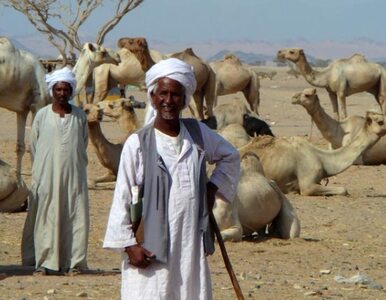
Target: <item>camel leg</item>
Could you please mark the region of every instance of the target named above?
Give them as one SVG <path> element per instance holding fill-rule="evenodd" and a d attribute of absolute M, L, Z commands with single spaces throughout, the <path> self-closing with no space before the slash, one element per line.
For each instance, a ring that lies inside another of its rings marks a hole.
<path fill-rule="evenodd" d="M 336 187 L 322 186 L 322 185 L 314 183 L 306 187 L 301 187 L 300 189 L 300 193 L 301 195 L 310 196 L 323 196 L 344 195 L 348 195 L 346 188 L 342 187 Z"/>
<path fill-rule="evenodd" d="M 258 83 L 256 77 L 257 76 L 252 76 L 251 80 L 248 86 L 242 91 L 246 99 L 249 104 L 251 111 L 255 112 L 258 116 L 259 100 L 260 102 L 259 95 L 259 90 Z"/>
<path fill-rule="evenodd" d="M 205 118 L 204 115 L 204 108 L 203 104 L 204 98 L 202 93 L 200 92 L 196 92 L 195 94 L 194 92 L 193 98 L 195 102 L 197 112 L 200 119 L 201 120 Z"/>
<path fill-rule="evenodd" d="M 277 232 L 280 237 L 286 239 L 299 237 L 300 233 L 300 222 L 296 214 L 295 210 L 287 198 L 283 194 L 282 199 L 282 206 L 280 211 L 278 215 L 272 223 L 271 228 L 273 228 L 274 232 Z"/>
<path fill-rule="evenodd" d="M 109 69 L 98 69 L 97 73 L 94 72 L 94 76 L 93 80 L 94 84 L 94 90 L 93 103 L 95 104 L 105 99 L 110 89 L 112 88 L 113 84 L 111 76 Z M 116 82 L 115 87 L 117 84 Z"/>
<path fill-rule="evenodd" d="M 92 181 L 91 179 L 88 184 L 89 188 L 91 188 L 95 187 L 97 183 L 112 182 L 116 181 L 116 175 L 110 172 L 109 172 L 105 174 Z"/>
<path fill-rule="evenodd" d="M 20 185 L 22 181 L 21 175 L 22 165 L 22 159 L 25 153 L 25 131 L 26 121 L 28 113 L 28 111 L 23 111 L 25 112 L 21 112 L 17 113 L 17 143 L 16 148 L 17 160 L 17 164 L 16 166 L 18 181 Z"/>
<path fill-rule="evenodd" d="M 213 115 L 213 108 L 216 102 L 217 102 L 216 97 L 217 99 L 216 90 L 216 76 L 213 70 L 210 67 L 209 77 L 204 87 L 205 101 L 207 109 L 207 114 L 206 112 L 207 117 L 212 117 Z"/>
<path fill-rule="evenodd" d="M 386 114 L 386 110 L 385 87 L 385 80 L 383 76 L 380 76 L 378 90 L 376 96 L 375 96 L 383 114 Z"/>
<path fill-rule="evenodd" d="M 345 95 L 341 94 L 339 96 L 339 100 L 340 108 L 342 112 L 343 119 L 347 118 L 347 112 L 346 99 Z"/>
<path fill-rule="evenodd" d="M 213 209 L 213 213 L 218 224 L 221 234 L 225 242 L 227 240 L 236 242 L 237 241 L 241 241 L 243 233 L 238 214 L 237 206 L 237 202 L 236 198 L 232 203 L 229 203 L 218 196 L 216 198 L 215 205 Z"/>
<path fill-rule="evenodd" d="M 337 97 L 336 93 L 335 93 L 331 91 L 327 90 L 329 95 L 333 110 L 333 117 L 334 119 L 339 121 L 339 113 L 338 106 Z"/>

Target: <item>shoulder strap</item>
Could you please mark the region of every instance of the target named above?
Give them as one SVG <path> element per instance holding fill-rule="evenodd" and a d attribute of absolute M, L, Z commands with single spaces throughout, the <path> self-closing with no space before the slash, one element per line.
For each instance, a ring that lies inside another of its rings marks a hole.
<path fill-rule="evenodd" d="M 198 121 L 192 118 L 184 118 L 186 119 L 181 119 L 184 125 L 188 131 L 192 138 L 195 144 L 197 144 L 202 149 L 204 149 L 204 143 L 200 127 Z"/>

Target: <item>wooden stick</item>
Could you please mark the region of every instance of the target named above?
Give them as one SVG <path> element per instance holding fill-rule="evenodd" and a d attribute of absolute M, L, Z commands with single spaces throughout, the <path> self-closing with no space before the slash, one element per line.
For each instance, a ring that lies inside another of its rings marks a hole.
<path fill-rule="evenodd" d="M 220 247 L 222 256 L 227 270 L 231 280 L 234 289 L 238 300 L 244 300 L 244 296 L 243 295 L 240 287 L 228 256 L 221 234 L 214 216 L 212 211 L 211 213 L 210 211 L 210 216 L 209 214 L 211 224 L 216 236 L 218 243 Z"/>

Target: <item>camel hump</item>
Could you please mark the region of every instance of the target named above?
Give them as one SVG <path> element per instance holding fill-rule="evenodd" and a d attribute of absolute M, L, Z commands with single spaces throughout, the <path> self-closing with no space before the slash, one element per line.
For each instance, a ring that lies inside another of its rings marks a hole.
<path fill-rule="evenodd" d="M 240 60 L 235 54 L 231 53 L 227 54 L 224 57 L 223 61 L 233 62 L 241 65 L 241 61 Z"/>
<path fill-rule="evenodd" d="M 173 57 L 178 58 L 184 60 L 188 57 L 193 57 L 200 58 L 194 53 L 192 48 L 186 48 L 186 49 L 180 52 L 175 53 L 170 56 Z"/>
<path fill-rule="evenodd" d="M 194 53 L 192 48 L 186 48 L 184 51 L 185 53 L 193 56 L 196 56 L 196 54 Z"/>
<path fill-rule="evenodd" d="M 357 62 L 367 62 L 367 60 L 364 55 L 363 55 L 359 53 L 356 53 L 352 55 L 349 59 L 350 60 Z"/>

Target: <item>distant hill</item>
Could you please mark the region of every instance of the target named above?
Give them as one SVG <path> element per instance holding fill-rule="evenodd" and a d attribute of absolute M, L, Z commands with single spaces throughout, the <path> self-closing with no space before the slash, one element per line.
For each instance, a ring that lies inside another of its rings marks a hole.
<path fill-rule="evenodd" d="M 235 55 L 244 63 L 253 65 L 262 64 L 271 64 L 276 58 L 276 56 L 249 52 L 237 51 L 222 50 L 207 59 L 210 62 L 219 60 L 223 60 L 224 56 L 231 53 Z M 309 63 L 314 64 L 317 60 L 314 56 L 307 55 L 307 59 Z"/>
<path fill-rule="evenodd" d="M 222 50 L 207 59 L 208 62 L 220 60 L 224 58 L 224 56 L 231 53 L 235 55 L 244 63 L 251 64 L 255 64 L 258 62 L 273 61 L 275 58 L 275 56 L 262 54 L 248 52 L 238 51 Z"/>

